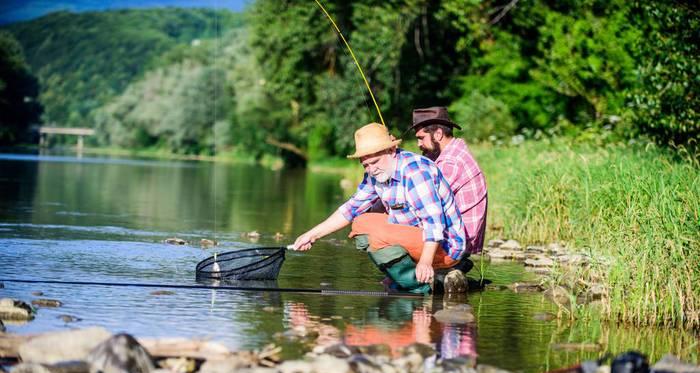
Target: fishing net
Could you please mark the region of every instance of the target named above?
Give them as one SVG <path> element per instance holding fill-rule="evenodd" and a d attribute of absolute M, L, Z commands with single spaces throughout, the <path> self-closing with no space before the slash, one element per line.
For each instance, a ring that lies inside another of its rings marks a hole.
<path fill-rule="evenodd" d="M 218 254 L 203 260 L 196 265 L 196 277 L 198 280 L 202 279 L 225 280 L 276 280 L 285 258 L 285 253 L 286 249 L 282 247 L 270 247 L 268 248 L 259 248 L 245 249 Z"/>

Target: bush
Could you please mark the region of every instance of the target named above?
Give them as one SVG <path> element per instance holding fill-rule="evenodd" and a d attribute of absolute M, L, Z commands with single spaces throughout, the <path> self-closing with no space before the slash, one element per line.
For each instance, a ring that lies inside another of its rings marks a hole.
<path fill-rule="evenodd" d="M 486 140 L 489 136 L 506 137 L 512 135 L 516 128 L 516 124 L 511 115 L 508 107 L 502 102 L 490 96 L 487 96 L 478 91 L 472 91 L 470 95 L 462 97 L 449 107 L 454 116 L 454 120 L 462 127 L 464 135 L 470 140 Z"/>

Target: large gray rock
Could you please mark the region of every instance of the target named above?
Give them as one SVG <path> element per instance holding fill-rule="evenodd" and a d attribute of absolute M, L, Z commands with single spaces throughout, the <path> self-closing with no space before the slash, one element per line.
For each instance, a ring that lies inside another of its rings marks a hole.
<path fill-rule="evenodd" d="M 684 362 L 675 356 L 670 354 L 667 354 L 659 361 L 652 367 L 652 372 L 677 373 L 700 373 L 700 366 L 698 366 Z"/>
<path fill-rule="evenodd" d="M 93 348 L 110 337 L 112 334 L 103 328 L 96 327 L 84 329 L 54 332 L 38 336 L 19 346 L 18 351 L 23 362 L 45 364 L 53 364 L 59 362 L 71 360 L 85 360 L 88 355 Z"/>
<path fill-rule="evenodd" d="M 149 354 L 138 342 L 135 338 L 128 334 L 123 333 L 115 335 L 96 346 L 87 356 L 86 360 L 90 366 L 90 373 L 148 373 L 156 369 L 152 358 Z"/>
<path fill-rule="evenodd" d="M 30 320 L 34 318 L 34 313 L 32 307 L 26 303 L 22 301 L 9 298 L 2 298 L 0 301 L 0 319 L 5 320 L 21 321 L 25 321 Z"/>

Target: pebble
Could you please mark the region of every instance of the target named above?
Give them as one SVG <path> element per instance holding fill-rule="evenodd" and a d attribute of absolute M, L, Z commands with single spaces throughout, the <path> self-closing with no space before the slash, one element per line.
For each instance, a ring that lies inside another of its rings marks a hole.
<path fill-rule="evenodd" d="M 515 240 L 510 239 L 505 242 L 499 246 L 500 249 L 507 250 L 521 250 L 521 246 L 519 242 Z"/>
<path fill-rule="evenodd" d="M 516 282 L 508 286 L 508 288 L 517 293 L 530 292 L 539 292 L 544 290 L 544 289 L 540 284 L 536 283 L 520 283 Z"/>
<path fill-rule="evenodd" d="M 525 250 L 526 253 L 536 253 L 541 254 L 545 253 L 545 248 L 542 246 L 527 246 Z"/>
<path fill-rule="evenodd" d="M 492 248 L 497 248 L 501 246 L 505 241 L 498 239 L 491 239 L 493 240 L 489 240 L 487 244 L 487 247 Z"/>
<path fill-rule="evenodd" d="M 551 259 L 543 255 L 540 255 L 536 257 L 531 259 L 526 259 L 524 264 L 526 265 L 524 266 L 537 267 L 549 267 L 553 266 L 555 262 Z"/>
<path fill-rule="evenodd" d="M 31 301 L 32 305 L 38 306 L 41 307 L 53 307 L 53 308 L 62 306 L 62 302 L 52 299 L 36 299 Z"/>
<path fill-rule="evenodd" d="M 556 319 L 556 317 L 554 314 L 546 312 L 541 312 L 543 313 L 536 313 L 533 317 L 534 320 L 543 321 L 550 321 Z"/>
<path fill-rule="evenodd" d="M 168 238 L 163 241 L 163 242 L 167 244 L 178 245 L 184 245 L 188 242 L 184 240 L 179 238 Z"/>
<path fill-rule="evenodd" d="M 246 232 L 246 236 L 249 238 L 254 239 L 260 238 L 261 234 L 255 230 L 247 233 Z"/>
<path fill-rule="evenodd" d="M 215 240 L 205 239 L 201 239 L 200 241 L 200 245 L 203 247 L 210 247 L 218 245 L 218 242 Z"/>
<path fill-rule="evenodd" d="M 83 320 L 77 317 L 65 314 L 63 315 L 60 315 L 56 317 L 64 322 L 67 323 L 78 322 Z"/>

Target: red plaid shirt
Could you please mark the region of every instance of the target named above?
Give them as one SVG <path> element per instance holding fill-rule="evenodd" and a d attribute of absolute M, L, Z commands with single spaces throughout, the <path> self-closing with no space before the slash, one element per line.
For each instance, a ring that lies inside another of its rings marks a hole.
<path fill-rule="evenodd" d="M 455 137 L 443 150 L 435 162 L 447 180 L 454 194 L 457 207 L 465 227 L 468 242 L 467 249 L 471 254 L 480 252 L 483 248 L 486 225 L 487 205 L 487 189 L 485 179 L 477 163 L 469 151 L 463 139 Z"/>

